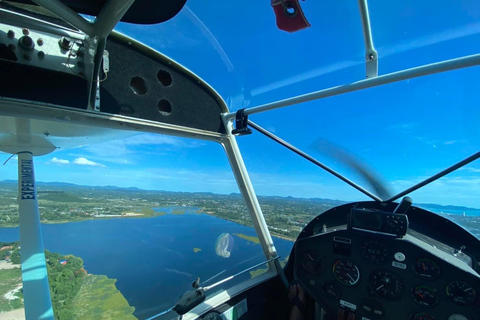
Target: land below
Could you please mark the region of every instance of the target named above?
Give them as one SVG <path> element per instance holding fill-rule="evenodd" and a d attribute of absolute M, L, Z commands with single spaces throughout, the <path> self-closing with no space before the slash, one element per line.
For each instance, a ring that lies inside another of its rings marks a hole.
<path fill-rule="evenodd" d="M 125 298 L 115 286 L 116 279 L 110 279 L 103 275 L 90 274 L 84 269 L 82 259 L 72 255 L 62 255 L 45 250 L 45 254 L 53 308 L 55 320 L 94 320 L 98 319 L 109 320 L 137 320 L 133 315 L 135 308 L 131 307 Z M 23 290 L 20 265 L 20 251 L 21 247 L 19 242 L 8 243 L 0 242 L 0 320 L 25 319 L 24 311 Z"/>
<path fill-rule="evenodd" d="M 141 218 L 155 217 L 166 214 L 203 213 L 247 226 L 253 226 L 251 219 L 244 202 L 240 194 L 233 194 L 225 195 L 219 194 L 157 191 L 143 190 L 136 188 L 100 187 L 83 186 L 66 183 L 44 183 L 38 182 L 38 197 L 41 219 L 41 223 L 64 223 L 98 219 Z M 270 232 L 275 236 L 294 241 L 307 223 L 320 213 L 347 202 L 338 200 L 316 198 L 308 199 L 302 198 L 267 196 L 258 196 L 260 205 Z M 444 206 L 433 204 L 415 204 L 421 207 L 447 217 L 462 225 L 476 235 L 480 237 L 480 209 L 476 209 L 456 206 Z M 18 206 L 16 202 L 17 192 L 17 181 L 0 181 L 0 227 L 15 227 L 19 225 Z M 465 216 L 457 213 L 466 212 Z"/>
<path fill-rule="evenodd" d="M 142 190 L 136 188 L 92 187 L 61 183 L 38 183 L 38 199 L 42 223 L 63 223 L 102 219 L 126 219 L 149 218 L 167 214 L 196 214 L 203 213 L 247 226 L 253 226 L 242 197 L 238 194 L 225 195 L 208 193 L 190 193 Z M 72 255 L 64 256 L 46 251 L 51 292 L 56 320 L 99 319 L 116 319 L 135 320 L 134 310 L 116 287 L 114 279 L 110 279 L 103 275 L 88 274 L 81 259 Z M 342 201 L 327 199 L 303 199 L 288 197 L 260 196 L 259 201 L 267 224 L 272 235 L 294 241 L 302 229 L 317 215 L 331 208 L 346 203 Z M 23 319 L 23 301 L 20 262 L 20 243 L 0 243 L 0 320 Z M 444 216 L 460 224 L 480 238 L 480 210 L 454 206 L 441 206 L 434 204 L 423 204 L 419 206 Z M 17 227 L 19 223 L 17 196 L 17 183 L 13 181 L 0 181 L 0 227 Z M 242 234 L 232 234 L 253 244 L 259 244 L 259 238 Z M 254 277 L 266 271 L 265 267 L 249 272 Z M 202 248 L 192 247 L 192 254 L 201 254 Z"/>

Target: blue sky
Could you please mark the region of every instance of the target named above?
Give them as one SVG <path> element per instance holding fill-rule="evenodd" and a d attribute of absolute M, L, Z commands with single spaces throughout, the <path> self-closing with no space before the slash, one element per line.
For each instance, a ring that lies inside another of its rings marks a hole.
<path fill-rule="evenodd" d="M 219 92 L 232 110 L 253 106 L 336 85 L 360 80 L 365 78 L 364 47 L 357 4 L 354 0 L 347 3 L 302 1 L 306 15 L 312 25 L 310 29 L 291 34 L 277 30 L 269 1 L 264 1 L 254 9 L 243 2 L 227 0 L 213 4 L 197 0 L 190 0 L 187 7 L 172 20 L 158 26 L 136 26 L 121 24 L 116 29 L 141 41 L 180 62 L 203 78 Z M 349 177 L 362 184 L 363 180 L 336 160 L 318 151 L 318 140 L 325 140 L 342 148 L 379 173 L 392 193 L 398 192 L 477 151 L 480 144 L 480 92 L 478 88 L 479 67 L 474 67 L 352 93 L 251 116 L 252 120 L 272 131 Z M 170 137 L 146 134 L 58 152 L 36 159 L 37 181 L 61 181 L 92 185 L 134 186 L 147 189 L 182 191 L 238 192 L 223 149 L 217 144 Z M 413 0 L 387 4 L 372 2 L 370 8 L 374 43 L 379 55 L 379 73 L 383 74 L 420 65 L 480 52 L 480 3 L 473 1 L 418 2 Z M 256 134 L 238 139 L 257 194 L 264 195 L 333 198 L 347 200 L 364 200 L 364 196 L 260 135 Z M 414 201 L 480 207 L 480 163 L 473 164 L 413 194 Z M 16 179 L 15 160 L 0 168 L 0 179 Z"/>

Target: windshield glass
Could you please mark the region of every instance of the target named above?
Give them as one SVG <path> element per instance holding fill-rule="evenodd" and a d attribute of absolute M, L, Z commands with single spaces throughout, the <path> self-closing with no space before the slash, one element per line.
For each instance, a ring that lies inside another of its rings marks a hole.
<path fill-rule="evenodd" d="M 208 285 L 264 261 L 264 255 L 222 148 L 216 144 L 149 134 L 143 134 L 90 146 L 60 151 L 35 159 L 44 234 L 51 284 L 64 277 L 79 279 L 70 289 L 60 285 L 52 289 L 58 319 L 65 319 L 57 312 L 80 312 L 83 299 L 99 302 L 78 319 L 117 308 L 121 314 L 112 318 L 143 319 L 171 307 L 196 278 Z M 269 0 L 255 7 L 228 0 L 212 4 L 192 0 L 176 17 L 161 25 L 143 26 L 120 23 L 116 29 L 150 46 L 184 65 L 204 79 L 223 97 L 231 111 L 254 106 L 365 78 L 364 45 L 357 2 L 352 1 L 343 3 L 306 1 L 301 3 L 312 28 L 290 34 L 278 30 Z M 479 67 L 474 67 L 392 84 L 254 115 L 250 119 L 295 145 L 373 192 L 360 175 L 347 164 L 341 154 L 346 153 L 378 175 L 392 195 L 401 191 L 478 151 L 480 143 L 480 110 L 477 106 L 480 96 L 476 83 Z M 289 256 L 294 240 L 305 225 L 321 212 L 345 202 L 367 200 L 366 196 L 259 134 L 255 133 L 237 139 L 282 263 Z M 370 3 L 373 41 L 379 56 L 379 75 L 386 73 L 480 52 L 479 1 L 418 2 L 408 1 L 397 4 Z M 22 309 L 19 261 L 18 207 L 16 203 L 17 161 L 13 157 L 0 171 L 0 286 L 0 313 Z M 480 176 L 480 164 L 476 162 L 412 194 L 414 204 L 451 218 L 478 236 Z M 267 267 L 262 266 L 212 290 L 210 294 L 265 272 Z M 58 304 L 71 296 L 71 309 Z"/>
<path fill-rule="evenodd" d="M 192 282 L 199 278 L 201 286 L 209 286 L 255 265 L 259 266 L 206 292 L 209 296 L 267 272 L 266 260 L 242 197 L 239 193 L 222 147 L 218 144 L 149 134 L 143 134 L 35 158 L 39 204 L 52 298 L 56 319 L 105 319 L 106 315 L 112 315 L 114 319 L 144 319 L 172 307 L 183 293 L 191 289 Z M 16 180 L 17 160 L 13 157 L 2 169 L 0 185 L 0 280 L 0 312 L 19 312 L 7 315 L 21 317 L 23 302 L 20 266 L 19 217 L 16 197 L 18 188 Z M 291 239 L 275 237 L 275 241 L 282 265 L 286 262 L 293 244 Z"/>
<path fill-rule="evenodd" d="M 276 27 L 273 10 L 268 3 L 253 7 L 232 1 L 208 5 L 192 1 L 173 19 L 163 24 L 146 27 L 119 23 L 117 30 L 140 40 L 183 64 L 211 84 L 227 102 L 230 110 L 254 106 L 333 86 L 365 79 L 364 42 L 357 2 L 333 3 L 302 2 L 302 7 L 312 27 L 295 33 L 285 33 Z M 474 67 L 405 81 L 301 104 L 250 116 L 252 120 L 363 185 L 364 181 L 335 155 L 340 149 L 377 172 L 393 195 L 410 186 L 421 177 L 429 176 L 476 152 L 480 139 L 478 123 L 480 112 L 476 105 L 479 97 L 474 85 L 478 67 Z M 480 52 L 480 29 L 477 21 L 480 14 L 480 3 L 472 1 L 421 2 L 408 1 L 396 4 L 369 3 L 374 44 L 379 54 L 379 75 Z M 285 153 L 285 162 L 269 155 L 282 151 L 267 139 L 256 135 L 239 138 L 243 153 L 255 155 L 255 159 L 248 163 L 250 170 L 261 175 L 312 185 L 311 177 L 318 174 L 311 164 L 302 162 L 292 170 L 284 164 L 294 159 Z M 291 189 L 287 184 L 271 186 L 254 179 L 258 191 L 281 196 L 335 197 L 338 185 L 326 174 L 310 188 Z M 475 206 L 473 194 L 469 194 L 469 201 L 457 203 L 458 199 L 447 195 L 424 201 Z M 363 194 L 346 187 L 338 198 L 349 200 L 364 199 Z M 449 19 L 444 18 L 444 12 L 449 12 Z"/>

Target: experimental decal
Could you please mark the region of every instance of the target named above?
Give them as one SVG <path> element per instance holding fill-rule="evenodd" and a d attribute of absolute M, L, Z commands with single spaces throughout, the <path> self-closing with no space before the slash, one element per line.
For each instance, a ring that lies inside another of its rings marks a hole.
<path fill-rule="evenodd" d="M 35 200 L 35 185 L 33 167 L 33 162 L 30 160 L 21 160 L 21 200 Z"/>

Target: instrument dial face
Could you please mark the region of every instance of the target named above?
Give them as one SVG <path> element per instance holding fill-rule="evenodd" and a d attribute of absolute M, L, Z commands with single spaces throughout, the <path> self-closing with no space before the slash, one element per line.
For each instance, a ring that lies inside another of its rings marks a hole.
<path fill-rule="evenodd" d="M 432 288 L 425 286 L 417 286 L 412 289 L 412 297 L 414 301 L 418 304 L 423 307 L 429 308 L 435 306 L 438 302 L 438 296 L 436 290 Z"/>
<path fill-rule="evenodd" d="M 387 270 L 380 269 L 372 272 L 369 279 L 369 286 L 371 290 L 380 296 L 387 299 L 394 299 L 398 297 L 402 294 L 403 290 L 403 283 L 400 277 L 394 273 Z"/>
<path fill-rule="evenodd" d="M 469 284 L 463 281 L 453 281 L 447 285 L 446 290 L 447 297 L 456 304 L 464 306 L 474 304 L 477 298 L 476 290 Z"/>
<path fill-rule="evenodd" d="M 448 319 L 449 320 L 468 320 L 468 318 L 462 315 L 458 314 L 452 314 L 454 315 L 450 315 Z"/>
<path fill-rule="evenodd" d="M 431 315 L 427 313 L 421 312 L 413 314 L 412 314 L 409 319 L 412 320 L 435 320 L 435 318 Z"/>
<path fill-rule="evenodd" d="M 436 279 L 439 277 L 440 273 L 440 268 L 437 263 L 427 258 L 420 258 L 418 259 L 417 259 L 414 265 L 414 271 L 419 277 L 423 279 L 430 280 Z"/>
<path fill-rule="evenodd" d="M 325 266 L 325 262 L 323 257 L 321 254 L 314 250 L 310 250 L 308 251 L 307 251 L 303 254 L 301 263 L 304 270 L 313 275 L 319 276 L 324 272 Z"/>
<path fill-rule="evenodd" d="M 340 288 L 337 286 L 339 285 L 332 281 L 328 281 L 330 282 L 325 282 L 322 286 L 322 290 L 326 297 L 327 296 L 329 299 L 334 300 L 338 300 L 341 294 Z"/>
<path fill-rule="evenodd" d="M 341 259 L 336 261 L 333 266 L 333 272 L 334 276 L 342 285 L 349 286 L 354 286 L 359 282 L 360 278 L 360 272 L 357 266 L 352 262 L 348 260 Z"/>
<path fill-rule="evenodd" d="M 369 240 L 364 243 L 362 247 L 362 251 L 364 256 L 367 260 L 376 264 L 380 264 L 386 261 L 387 257 L 388 257 L 389 251 L 386 245 L 382 242 L 375 240 Z"/>

